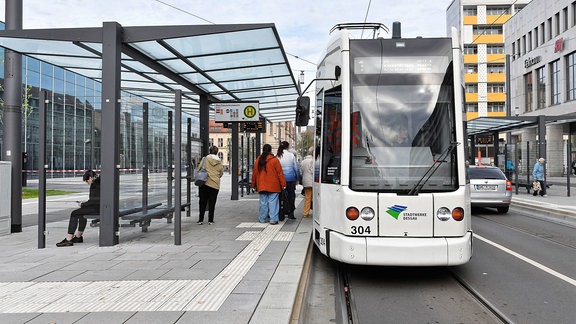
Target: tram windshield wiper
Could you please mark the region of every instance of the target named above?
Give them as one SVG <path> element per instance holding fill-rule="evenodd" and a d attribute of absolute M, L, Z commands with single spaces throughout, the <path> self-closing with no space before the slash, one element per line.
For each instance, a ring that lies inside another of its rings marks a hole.
<path fill-rule="evenodd" d="M 414 186 L 408 193 L 408 195 L 418 195 L 422 188 L 439 168 L 443 162 L 447 162 L 446 158 L 450 155 L 453 150 L 461 143 L 458 142 L 451 142 L 444 152 L 440 154 L 440 155 L 434 162 L 426 171 L 422 177 L 418 181 Z"/>

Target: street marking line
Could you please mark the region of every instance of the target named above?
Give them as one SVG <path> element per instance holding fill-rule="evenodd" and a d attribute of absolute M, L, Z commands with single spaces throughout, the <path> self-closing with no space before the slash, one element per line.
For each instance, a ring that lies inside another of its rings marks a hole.
<path fill-rule="evenodd" d="M 474 238 L 477 238 L 515 257 L 525 262 L 558 278 L 565 281 L 571 285 L 576 286 L 576 280 L 569 277 L 547 267 L 533 260 L 526 257 L 503 246 L 499 244 L 489 240 L 477 234 L 474 234 Z"/>

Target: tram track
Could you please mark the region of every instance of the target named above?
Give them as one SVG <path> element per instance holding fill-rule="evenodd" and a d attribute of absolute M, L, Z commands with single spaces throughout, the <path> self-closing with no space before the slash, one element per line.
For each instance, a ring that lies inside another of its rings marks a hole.
<path fill-rule="evenodd" d="M 447 268 L 453 278 L 471 295 L 493 315 L 504 323 L 508 324 L 515 323 L 510 319 L 492 303 L 463 279 L 463 278 L 449 268 Z"/>
<path fill-rule="evenodd" d="M 339 265 L 337 270 L 338 276 L 336 291 L 336 302 L 340 307 L 340 314 L 336 323 L 386 323 L 409 322 L 472 322 L 495 323 L 514 323 L 489 300 L 447 267 L 423 267 L 419 268 L 407 267 L 367 267 Z M 398 280 L 390 279 L 378 280 L 384 277 L 397 277 Z"/>

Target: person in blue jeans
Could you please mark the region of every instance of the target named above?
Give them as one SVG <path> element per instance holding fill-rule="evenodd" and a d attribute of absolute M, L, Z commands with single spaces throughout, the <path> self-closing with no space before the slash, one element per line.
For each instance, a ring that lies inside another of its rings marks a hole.
<path fill-rule="evenodd" d="M 279 147 L 276 156 L 279 160 L 286 180 L 286 188 L 291 205 L 288 210 L 282 206 L 279 217 L 280 221 L 284 220 L 284 216 L 289 219 L 296 219 L 294 215 L 294 209 L 296 194 L 295 196 L 296 186 L 298 185 L 300 177 L 300 171 L 298 162 L 294 153 L 289 151 L 289 144 L 287 141 L 283 141 Z"/>
<path fill-rule="evenodd" d="M 540 184 L 541 189 L 539 193 L 536 190 L 533 194 L 533 196 L 537 196 L 539 194 L 542 196 L 546 196 L 546 185 L 544 180 L 545 168 L 545 159 L 540 157 L 534 166 L 532 174 L 534 181 L 538 181 Z"/>
<path fill-rule="evenodd" d="M 277 225 L 279 220 L 279 194 L 282 189 L 286 187 L 286 181 L 279 160 L 271 153 L 272 147 L 268 144 L 264 144 L 262 153 L 257 159 L 254 166 L 251 183 L 251 187 L 256 189 L 259 194 L 259 223 L 265 223 L 268 216 L 270 216 L 270 225 Z"/>

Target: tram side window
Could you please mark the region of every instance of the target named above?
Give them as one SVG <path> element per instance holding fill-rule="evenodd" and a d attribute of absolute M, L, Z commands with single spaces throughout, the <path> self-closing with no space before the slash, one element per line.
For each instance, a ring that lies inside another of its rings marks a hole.
<path fill-rule="evenodd" d="M 339 184 L 341 175 L 341 145 L 342 135 L 341 131 L 342 127 L 342 95 L 341 86 L 325 91 L 323 113 L 322 164 L 322 183 L 326 183 Z"/>

